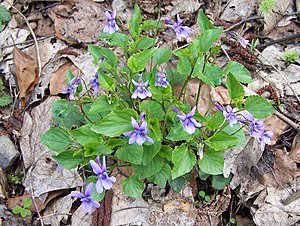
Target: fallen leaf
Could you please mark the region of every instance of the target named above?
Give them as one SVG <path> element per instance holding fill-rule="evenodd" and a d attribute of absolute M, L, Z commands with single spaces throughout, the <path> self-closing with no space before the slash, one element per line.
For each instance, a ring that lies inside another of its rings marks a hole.
<path fill-rule="evenodd" d="M 264 15 L 264 29 L 262 32 L 263 35 L 267 35 L 277 24 L 281 19 L 283 14 L 285 13 L 288 8 L 290 1 L 288 0 L 277 0 L 277 2 L 275 6 L 266 13 Z"/>
<path fill-rule="evenodd" d="M 82 73 L 73 63 L 68 61 L 69 62 L 66 62 L 62 65 L 54 72 L 52 73 L 50 81 L 50 94 L 52 95 L 56 95 L 62 92 L 63 88 L 66 88 L 66 75 L 69 68 L 74 75 L 74 76 L 79 77 L 83 74 Z"/>
<path fill-rule="evenodd" d="M 16 206 L 18 205 L 22 207 L 23 207 L 23 203 L 25 199 L 32 199 L 32 197 L 26 190 L 22 196 L 18 196 L 11 198 L 8 199 L 7 204 L 8 209 L 12 209 Z M 43 210 L 42 209 L 43 204 L 41 200 L 39 198 L 35 198 L 35 202 L 37 205 L 39 211 Z M 36 209 L 34 203 L 32 202 L 31 206 L 29 208 L 32 212 L 36 212 Z"/>
<path fill-rule="evenodd" d="M 290 153 L 289 151 L 289 155 L 296 163 L 300 163 L 300 134 L 298 133 L 295 137 L 293 141 L 292 147 Z"/>
<path fill-rule="evenodd" d="M 23 110 L 24 109 L 26 104 L 26 98 L 27 94 L 33 90 L 35 85 L 37 84 L 39 79 L 38 74 L 38 68 L 35 60 L 30 56 L 26 54 L 17 48 L 15 47 L 13 51 L 13 57 L 15 70 L 17 78 L 17 81 L 20 92 L 20 97 L 22 105 Z"/>
<path fill-rule="evenodd" d="M 265 131 L 272 131 L 274 135 L 273 136 L 271 139 L 272 143 L 272 145 L 275 144 L 278 138 L 285 129 L 287 126 L 287 124 L 276 116 L 277 115 L 272 115 L 264 120 Z"/>

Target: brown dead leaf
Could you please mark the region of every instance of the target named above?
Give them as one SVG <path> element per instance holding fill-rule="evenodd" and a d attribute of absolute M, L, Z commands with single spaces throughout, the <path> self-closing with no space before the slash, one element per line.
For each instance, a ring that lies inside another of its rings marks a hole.
<path fill-rule="evenodd" d="M 300 163 L 300 134 L 298 133 L 295 137 L 293 141 L 292 147 L 290 153 L 289 151 L 289 155 L 296 163 Z"/>
<path fill-rule="evenodd" d="M 30 56 L 26 54 L 17 48 L 15 47 L 13 51 L 13 57 L 15 70 L 17 78 L 17 81 L 20 92 L 20 97 L 23 109 L 25 108 L 26 96 L 29 92 L 33 90 L 35 85 L 37 84 L 39 79 L 38 74 L 38 68 L 35 60 Z"/>
<path fill-rule="evenodd" d="M 272 141 L 272 145 L 275 144 L 278 138 L 284 130 L 286 128 L 287 124 L 276 116 L 277 115 L 273 115 L 264 120 L 265 130 L 268 131 L 272 131 L 274 135 L 273 136 L 271 140 Z"/>
<path fill-rule="evenodd" d="M 25 192 L 22 196 L 18 196 L 11 198 L 8 199 L 7 204 L 8 209 L 11 209 L 17 205 L 21 207 L 23 207 L 23 203 L 25 199 L 32 199 L 32 197 L 26 190 Z M 39 198 L 35 198 L 35 201 L 40 212 L 42 209 L 43 203 Z M 32 203 L 29 209 L 33 212 L 37 212 L 36 211 L 34 204 L 35 203 Z"/>
<path fill-rule="evenodd" d="M 260 182 L 265 185 L 267 186 L 276 187 L 281 186 L 291 181 L 296 177 L 300 175 L 300 171 L 298 169 L 297 165 L 294 161 L 288 154 L 288 153 L 284 151 L 281 149 L 277 149 L 275 152 L 275 160 L 273 165 L 272 167 L 271 163 L 266 163 L 265 166 L 262 165 L 261 167 L 269 167 L 270 171 L 270 172 L 264 174 L 259 177 Z"/>
<path fill-rule="evenodd" d="M 288 8 L 290 1 L 288 0 L 277 0 L 277 2 L 275 6 L 265 14 L 264 15 L 264 29 L 262 33 L 264 35 L 266 35 L 275 27 L 282 17 L 282 16 Z"/>
<path fill-rule="evenodd" d="M 52 95 L 56 95 L 62 92 L 63 88 L 67 87 L 66 86 L 66 75 L 69 68 L 74 75 L 74 76 L 79 77 L 83 74 L 82 73 L 72 62 L 66 62 L 61 66 L 54 72 L 52 74 L 50 80 L 50 94 Z"/>

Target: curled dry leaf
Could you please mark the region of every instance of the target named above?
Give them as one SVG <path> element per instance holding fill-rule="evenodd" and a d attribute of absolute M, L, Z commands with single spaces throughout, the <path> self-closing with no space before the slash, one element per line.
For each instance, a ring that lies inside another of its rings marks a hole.
<path fill-rule="evenodd" d="M 292 147 L 290 153 L 289 151 L 289 155 L 296 163 L 300 163 L 300 134 L 298 133 L 295 137 L 293 141 Z"/>
<path fill-rule="evenodd" d="M 25 108 L 26 100 L 26 95 L 33 90 L 35 85 L 37 84 L 39 79 L 38 74 L 38 68 L 35 60 L 30 56 L 26 54 L 17 48 L 15 47 L 13 51 L 13 56 L 14 64 L 17 80 L 18 85 L 20 92 L 20 97 L 23 110 Z"/>

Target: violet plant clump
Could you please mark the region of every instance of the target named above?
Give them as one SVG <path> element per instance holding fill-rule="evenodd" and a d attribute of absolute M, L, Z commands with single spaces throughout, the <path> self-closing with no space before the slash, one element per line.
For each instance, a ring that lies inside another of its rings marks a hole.
<path fill-rule="evenodd" d="M 67 87 L 63 92 L 69 94 L 69 100 L 61 99 L 54 102 L 51 110 L 54 126 L 41 136 L 41 143 L 58 154 L 52 158 L 65 168 L 62 170 L 81 168 L 86 176 L 87 189 L 83 194 L 72 191 L 72 196 L 81 199 L 85 213 L 100 206 L 95 203 L 104 198 L 106 190 L 113 189 L 115 183 L 122 183 L 124 193 L 133 197 L 141 197 L 145 188 L 144 182 L 153 183 L 162 188 L 169 186 L 179 192 L 190 178 L 189 174 L 194 168 L 217 180 L 223 175 L 224 153 L 227 149 L 240 148 L 246 145 L 245 129 L 248 128 L 250 135 L 260 143 L 262 152 L 266 149 L 266 144 L 271 144 L 272 131 L 266 131 L 262 119 L 272 114 L 275 110 L 267 100 L 258 96 L 245 97 L 242 85 L 252 82 L 251 74 L 243 65 L 229 60 L 223 70 L 215 61 L 215 46 L 222 33 L 222 27 L 215 27 L 207 18 L 202 9 L 199 11 L 198 22 L 201 32 L 194 40 L 183 48 L 159 47 L 156 35 L 164 33 L 157 30 L 170 28 L 175 31 L 174 40 L 183 41 L 191 32 L 191 28 L 185 25 L 178 14 L 176 23 L 170 19 L 165 20 L 165 25 L 158 20 L 149 20 L 143 21 L 140 9 L 136 3 L 134 10 L 134 14 L 129 23 L 128 32 L 120 33 L 116 21 L 116 12 L 105 13 L 108 22 L 98 38 L 106 40 L 107 46 L 88 45 L 88 50 L 93 58 L 96 74 L 89 77 L 90 84 L 85 84 L 83 89 L 79 78 L 75 78 L 70 70 L 67 75 Z M 231 105 L 223 106 L 219 104 L 214 107 L 205 106 L 200 96 L 203 85 L 214 87 L 220 86 L 225 78 Z M 120 167 L 133 167 L 134 174 L 120 182 L 114 169 Z M 196 81 L 195 96 L 188 93 L 187 86 L 190 80 Z M 112 48 L 118 48 L 123 51 L 121 55 L 116 55 Z M 58 138 L 60 142 L 52 142 Z"/>

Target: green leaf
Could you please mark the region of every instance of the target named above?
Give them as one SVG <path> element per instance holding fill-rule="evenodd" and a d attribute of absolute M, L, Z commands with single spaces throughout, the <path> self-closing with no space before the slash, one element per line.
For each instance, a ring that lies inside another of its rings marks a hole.
<path fill-rule="evenodd" d="M 203 11 L 203 9 L 200 9 L 197 19 L 197 21 L 201 29 L 201 31 L 205 31 L 210 29 L 214 29 L 215 28 L 213 24 L 209 21 L 207 17 Z"/>
<path fill-rule="evenodd" d="M 20 213 L 23 218 L 27 216 L 30 216 L 32 214 L 31 210 L 27 209 L 22 209 L 22 211 Z"/>
<path fill-rule="evenodd" d="M 220 127 L 222 124 L 225 118 L 222 113 L 221 111 L 217 111 L 206 123 L 206 129 L 209 130 L 214 130 Z"/>
<path fill-rule="evenodd" d="M 216 41 L 222 33 L 223 30 L 222 27 L 218 27 L 213 29 L 205 30 L 201 33 L 199 37 L 198 37 L 193 41 L 195 42 L 194 46 L 198 49 L 200 53 L 204 53 L 208 51 Z"/>
<path fill-rule="evenodd" d="M 154 55 L 153 56 L 153 60 L 157 63 L 155 64 L 160 65 L 170 60 L 172 56 L 172 52 L 171 48 L 158 48 Z"/>
<path fill-rule="evenodd" d="M 199 178 L 202 180 L 206 180 L 210 175 L 204 172 L 200 169 L 198 171 Z"/>
<path fill-rule="evenodd" d="M 24 208 L 29 208 L 30 207 L 32 203 L 32 199 L 30 198 L 26 198 L 25 200 L 24 198 L 23 205 Z"/>
<path fill-rule="evenodd" d="M 161 141 L 163 136 L 162 135 L 161 130 L 160 132 L 160 127 L 158 119 L 154 118 L 150 118 L 148 121 L 149 134 L 149 138 L 150 136 L 154 141 L 156 141 L 154 140 Z"/>
<path fill-rule="evenodd" d="M 179 57 L 179 61 L 177 65 L 177 69 L 180 74 L 186 76 L 190 74 L 192 70 L 191 64 L 189 60 L 188 59 L 183 57 Z"/>
<path fill-rule="evenodd" d="M 73 144 L 73 142 L 70 137 L 69 134 L 62 129 L 58 127 L 51 127 L 47 132 L 43 134 L 40 138 L 41 143 L 51 150 L 53 151 L 60 152 L 64 151 L 67 147 Z"/>
<path fill-rule="evenodd" d="M 154 38 L 144 37 L 139 37 L 135 43 L 135 49 L 138 50 L 144 50 L 149 48 L 154 45 L 156 40 Z"/>
<path fill-rule="evenodd" d="M 203 76 L 204 61 L 204 57 L 203 55 L 199 57 L 198 57 L 195 64 L 192 75 L 193 77 L 200 78 L 202 76 Z"/>
<path fill-rule="evenodd" d="M 164 163 L 163 166 L 159 172 L 152 176 L 147 178 L 147 180 L 154 183 L 160 187 L 161 188 L 165 188 L 166 184 L 168 180 L 171 176 L 171 166 L 170 168 L 169 164 Z"/>
<path fill-rule="evenodd" d="M 268 100 L 260 96 L 249 96 L 246 100 L 244 104 L 245 105 L 245 109 L 251 113 L 255 118 L 265 118 L 275 113 L 276 111 L 273 107 L 268 101 Z"/>
<path fill-rule="evenodd" d="M 207 63 L 205 66 L 204 73 L 202 74 L 200 74 L 200 79 L 209 85 L 214 86 L 212 87 L 216 87 L 218 86 L 222 83 L 223 73 L 221 69 L 218 65 Z"/>
<path fill-rule="evenodd" d="M 56 101 L 52 104 L 51 113 L 55 123 L 56 123 L 63 127 L 70 128 L 73 126 L 81 126 L 84 120 L 84 118 L 81 114 L 78 108 L 71 103 L 73 102 L 69 102 L 66 100 L 62 99 Z"/>
<path fill-rule="evenodd" d="M 0 93 L 0 107 L 4 107 L 7 106 L 12 103 L 12 99 L 11 96 L 5 93 Z"/>
<path fill-rule="evenodd" d="M 84 160 L 82 154 L 78 155 L 73 155 L 79 150 L 73 149 L 69 149 L 71 150 L 66 150 L 60 153 L 56 156 L 52 156 L 52 158 L 60 164 L 66 169 L 73 169 L 75 168 Z"/>
<path fill-rule="evenodd" d="M 86 184 L 88 185 L 89 183 L 93 183 L 94 186 L 93 187 L 92 195 L 91 196 L 92 200 L 99 202 L 104 199 L 106 191 L 104 188 L 102 193 L 98 193 L 96 189 L 96 183 L 98 179 L 98 176 L 89 176 L 86 180 Z"/>
<path fill-rule="evenodd" d="M 191 171 L 193 167 L 196 163 L 196 157 L 194 153 L 190 150 L 188 150 L 184 143 L 180 146 L 176 146 L 173 153 L 172 157 L 172 161 L 174 165 L 174 166 L 172 170 L 172 179 L 175 179 Z"/>
<path fill-rule="evenodd" d="M 132 143 L 134 144 L 127 144 L 123 147 L 118 149 L 115 155 L 117 158 L 123 161 L 129 162 L 133 164 L 141 164 L 141 163 L 143 159 L 143 146 L 136 143 Z"/>
<path fill-rule="evenodd" d="M 186 180 L 184 176 L 180 176 L 182 177 L 179 177 L 173 180 L 172 178 L 169 179 L 169 183 L 171 187 L 174 191 L 179 192 L 184 188 Z"/>
<path fill-rule="evenodd" d="M 155 142 L 154 144 L 147 146 L 145 144 L 143 151 L 142 164 L 145 165 L 149 164 L 150 160 L 151 162 L 152 160 L 157 154 L 160 150 L 162 146 L 160 142 Z"/>
<path fill-rule="evenodd" d="M 147 30 L 154 29 L 160 29 L 164 27 L 162 23 L 156 20 L 146 20 L 146 22 L 145 20 L 141 26 L 141 29 L 145 31 Z"/>
<path fill-rule="evenodd" d="M 169 161 L 171 162 L 172 160 L 173 149 L 170 147 L 166 145 L 163 145 L 160 150 L 159 153 L 160 156 L 165 158 Z"/>
<path fill-rule="evenodd" d="M 154 175 L 159 172 L 162 168 L 164 163 L 164 159 L 158 155 L 157 155 L 146 165 L 133 165 L 134 171 L 135 169 L 135 174 L 138 175 L 140 179 L 143 179 L 151 176 Z"/>
<path fill-rule="evenodd" d="M 90 114 L 95 114 L 97 113 L 101 115 L 102 117 L 106 116 L 109 112 L 115 109 L 119 106 L 119 103 L 120 101 L 118 97 L 109 96 L 105 95 L 100 95 L 91 106 L 90 110 L 89 111 Z"/>
<path fill-rule="evenodd" d="M 137 175 L 130 177 L 124 180 L 123 183 L 123 192 L 127 195 L 135 198 L 139 198 L 141 197 L 144 190 L 144 183 L 143 183 L 139 180 Z"/>
<path fill-rule="evenodd" d="M 235 137 L 231 136 L 227 134 L 226 134 L 217 133 L 212 136 L 204 141 L 205 144 L 217 151 L 226 149 L 231 147 L 235 145 L 238 141 L 239 140 Z"/>
<path fill-rule="evenodd" d="M 250 83 L 252 82 L 252 78 L 250 72 L 241 64 L 235 61 L 229 61 L 226 66 L 225 71 L 227 75 L 230 73 L 234 76 L 237 81 L 244 83 Z"/>
<path fill-rule="evenodd" d="M 135 39 L 139 36 L 141 31 L 140 24 L 142 22 L 142 18 L 141 14 L 140 9 L 137 3 L 135 3 L 134 8 L 134 14 L 130 20 L 129 23 L 129 29 L 131 36 Z"/>
<path fill-rule="evenodd" d="M 107 62 L 112 68 L 116 68 L 118 63 L 118 58 L 117 58 L 112 50 L 102 47 L 98 46 L 88 45 L 88 50 L 91 54 L 93 56 L 94 60 L 93 62 L 95 66 L 97 66 L 100 58 L 104 57 Z"/>
<path fill-rule="evenodd" d="M 158 86 L 150 86 L 148 90 L 152 93 L 152 99 L 153 99 L 161 103 L 163 99 L 165 100 L 172 97 L 172 90 L 171 86 L 167 86 L 166 88 Z"/>
<path fill-rule="evenodd" d="M 145 68 L 149 59 L 153 56 L 157 49 L 152 49 L 148 50 L 145 50 L 141 52 L 131 55 L 127 62 L 128 66 L 133 73 L 143 71 Z"/>
<path fill-rule="evenodd" d="M 197 129 L 194 134 L 191 135 L 186 132 L 183 127 L 181 123 L 175 123 L 170 129 L 170 131 L 166 138 L 172 141 L 183 141 L 181 140 L 189 141 L 193 140 L 199 133 Z"/>
<path fill-rule="evenodd" d="M 205 173 L 212 175 L 222 174 L 224 165 L 224 157 L 222 152 L 218 151 L 207 151 L 209 152 L 205 152 L 203 157 L 199 162 L 199 166 L 201 170 Z"/>
<path fill-rule="evenodd" d="M 9 11 L 2 5 L 0 5 L 0 21 L 5 22 L 7 22 L 11 20 L 11 15 Z"/>
<path fill-rule="evenodd" d="M 232 176 L 230 176 L 227 178 L 226 178 L 222 175 L 213 175 L 212 178 L 212 187 L 218 190 L 223 190 L 226 186 L 227 185 L 228 185 L 231 180 Z"/>
<path fill-rule="evenodd" d="M 244 131 L 240 128 L 243 127 L 238 123 L 237 123 L 232 127 L 231 128 L 229 124 L 224 128 L 220 131 L 220 135 L 221 134 L 229 135 L 230 137 L 234 137 L 238 140 L 236 142 L 233 146 L 229 147 L 232 149 L 241 148 L 245 146 L 246 144 L 246 139 Z"/>
<path fill-rule="evenodd" d="M 117 110 L 113 111 L 104 118 L 98 123 L 94 126 L 91 128 L 94 132 L 98 133 L 112 137 L 121 135 L 122 133 L 127 132 L 133 131 L 133 128 L 131 122 L 131 117 L 136 118 L 137 118 L 137 112 L 131 109 L 124 109 L 122 110 Z"/>
<path fill-rule="evenodd" d="M 115 90 L 115 80 L 111 77 L 109 76 L 111 75 L 108 75 L 100 71 L 98 71 L 98 80 L 102 88 L 108 91 L 110 91 L 114 92 Z"/>
<path fill-rule="evenodd" d="M 100 135 L 91 130 L 92 125 L 90 124 L 86 124 L 88 125 L 85 125 L 76 129 L 70 131 L 71 136 L 75 139 L 74 140 L 83 146 L 87 145 L 90 143 L 96 143 L 100 141 L 101 140 Z"/>
<path fill-rule="evenodd" d="M 12 211 L 14 215 L 15 214 L 18 214 L 22 212 L 23 210 L 23 208 L 17 205 L 18 206 L 13 207 Z"/>
<path fill-rule="evenodd" d="M 117 32 L 115 32 L 115 34 L 114 32 L 110 38 L 109 37 L 108 45 L 113 46 L 117 46 L 122 48 L 126 48 L 128 46 L 129 38 L 127 35 Z"/>
<path fill-rule="evenodd" d="M 106 145 L 98 142 L 96 143 L 89 143 L 84 146 L 84 151 L 85 149 L 84 155 L 85 157 L 101 155 L 108 155 L 112 153 L 114 151 Z"/>
<path fill-rule="evenodd" d="M 159 121 L 164 120 L 165 113 L 162 107 L 162 105 L 157 102 L 150 100 L 145 100 L 143 101 L 142 101 L 139 107 L 139 110 L 146 113 L 146 115 L 149 115 L 157 118 Z"/>
<path fill-rule="evenodd" d="M 228 93 L 230 98 L 234 101 L 237 102 L 241 101 L 244 97 L 245 93 L 243 87 L 235 78 L 230 72 L 227 76 L 226 81 L 226 85 L 228 89 Z"/>

